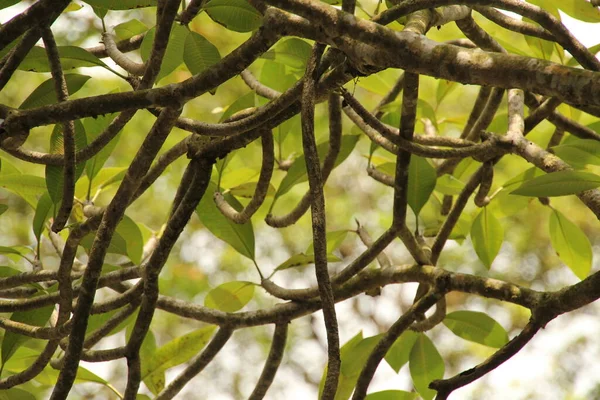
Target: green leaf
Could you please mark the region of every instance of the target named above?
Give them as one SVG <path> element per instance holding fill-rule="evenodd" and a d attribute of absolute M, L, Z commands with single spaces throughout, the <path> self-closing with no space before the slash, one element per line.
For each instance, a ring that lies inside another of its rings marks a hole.
<path fill-rule="evenodd" d="M 240 254 L 254 261 L 255 253 L 255 241 L 253 228 L 251 220 L 243 224 L 235 223 L 223 215 L 217 208 L 213 199 L 214 194 L 217 188 L 215 184 L 211 181 L 202 199 L 196 209 L 196 213 L 204 226 L 215 236 L 231 245 Z M 238 211 L 244 208 L 231 194 L 227 193 L 223 196 L 231 206 Z"/>
<path fill-rule="evenodd" d="M 13 254 L 19 256 L 23 256 L 26 251 L 23 251 L 23 246 L 14 246 L 10 247 L 4 246 L 0 246 L 0 254 Z"/>
<path fill-rule="evenodd" d="M 169 37 L 168 43 L 162 62 L 160 71 L 156 79 L 156 82 L 173 72 L 177 67 L 183 63 L 183 57 L 186 39 L 189 33 L 188 29 L 178 24 L 173 24 Z M 151 53 L 155 35 L 155 27 L 154 27 L 147 31 L 140 47 L 140 55 L 145 63 L 149 58 Z"/>
<path fill-rule="evenodd" d="M 550 60 L 555 49 L 555 43 L 548 41 L 535 37 L 525 35 L 524 37 L 529 47 L 533 52 L 531 56 L 542 59 Z M 523 18 L 524 22 L 534 23 L 535 22 L 527 18 Z"/>
<path fill-rule="evenodd" d="M 8 205 L 4 204 L 0 204 L 0 215 L 1 215 L 9 209 Z"/>
<path fill-rule="evenodd" d="M 412 348 L 419 335 L 412 331 L 407 330 L 401 334 L 388 351 L 385 357 L 386 361 L 395 372 L 398 373 L 402 367 L 408 362 Z"/>
<path fill-rule="evenodd" d="M 347 236 L 349 230 L 341 230 L 328 232 L 326 234 L 327 254 L 331 254 L 334 251 L 339 248 Z M 312 242 L 307 249 L 305 254 L 314 254 L 314 248 Z"/>
<path fill-rule="evenodd" d="M 371 393 L 366 396 L 365 400 L 416 400 L 418 394 L 399 390 L 387 390 L 383 391 Z"/>
<path fill-rule="evenodd" d="M 600 165 L 600 144 L 598 141 L 589 139 L 578 139 L 565 144 L 557 146 L 552 148 L 553 152 L 562 159 L 575 167 L 581 168 L 589 164 L 594 165 Z"/>
<path fill-rule="evenodd" d="M 88 325 L 86 329 L 86 335 L 87 335 L 101 327 L 112 317 L 120 310 L 114 310 L 105 313 L 97 314 L 91 314 L 88 321 Z M 134 322 L 137 317 L 137 311 L 131 314 L 109 332 L 106 337 L 116 334 L 122 331 L 134 323 Z M 115 270 L 122 269 L 119 267 L 115 267 L 108 265 L 103 265 L 103 272 L 111 272 Z"/>
<path fill-rule="evenodd" d="M 12 400 L 16 399 L 23 400 L 36 400 L 36 396 L 33 394 L 25 390 L 17 388 L 11 388 L 9 389 L 5 389 L 2 391 L 0 391 L 0 400 Z"/>
<path fill-rule="evenodd" d="M 210 0 L 203 8 L 213 20 L 230 30 L 238 32 L 249 32 L 259 28 L 262 24 L 262 17 L 260 13 L 245 0 Z"/>
<path fill-rule="evenodd" d="M 152 358 L 156 352 L 157 348 L 156 339 L 151 329 L 149 330 L 144 338 L 144 339 L 140 348 L 140 361 L 142 365 Z M 154 374 L 152 374 L 152 379 L 146 379 L 145 382 L 148 387 L 153 394 L 157 394 L 163 389 L 153 384 L 163 382 L 164 387 L 165 375 L 164 371 L 158 371 Z M 127 325 L 126 336 L 127 341 L 130 340 L 135 324 L 132 323 Z"/>
<path fill-rule="evenodd" d="M 79 4 L 72 1 L 69 4 L 63 11 L 63 13 L 72 12 L 80 10 L 83 6 Z"/>
<path fill-rule="evenodd" d="M 138 264 L 140 263 L 143 251 L 143 237 L 140 229 L 134 221 L 125 215 L 117 227 L 107 251 L 110 253 L 118 254 L 127 256 L 133 263 Z M 81 240 L 80 245 L 85 248 L 88 253 L 91 248 L 95 235 L 92 233 L 86 236 Z"/>
<path fill-rule="evenodd" d="M 45 178 L 47 193 L 49 193 L 51 199 L 53 204 L 57 205 L 62 201 L 63 184 L 64 176 L 63 178 L 62 168 L 57 166 L 47 165 L 45 168 Z"/>
<path fill-rule="evenodd" d="M 46 190 L 46 185 L 43 178 L 37 176 L 22 174 L 11 174 L 13 175 L 0 176 L 0 187 L 10 191 L 22 197 L 31 207 L 35 209 L 37 205 L 38 196 L 41 196 Z"/>
<path fill-rule="evenodd" d="M 380 339 L 380 335 L 366 338 L 363 339 L 362 332 L 360 332 L 340 348 L 341 364 L 340 374 L 335 400 L 348 400 L 353 391 L 361 371 L 369 355 Z M 321 396 L 327 371 L 325 368 L 319 388 L 319 399 Z"/>
<path fill-rule="evenodd" d="M 391 88 L 390 82 L 389 82 L 381 77 L 380 74 L 374 74 L 365 77 L 361 77 L 358 81 L 357 86 L 376 94 L 383 96 L 387 95 Z M 396 102 L 395 107 L 399 106 Z"/>
<path fill-rule="evenodd" d="M 442 102 L 444 98 L 452 92 L 459 86 L 457 82 L 449 81 L 443 79 L 439 79 L 437 88 L 436 93 L 436 99 L 438 107 L 441 102 Z"/>
<path fill-rule="evenodd" d="M 83 67 L 90 67 L 99 66 L 112 71 L 106 64 L 97 57 L 80 47 L 74 46 L 60 46 L 58 48 L 62 69 L 66 70 Z"/>
<path fill-rule="evenodd" d="M 237 197 L 252 198 L 256 190 L 257 182 L 247 182 L 236 186 L 229 189 L 229 193 Z M 274 196 L 276 192 L 275 187 L 270 183 L 267 191 L 266 196 Z"/>
<path fill-rule="evenodd" d="M 401 118 L 400 113 L 401 112 L 397 111 L 401 107 L 401 103 L 397 103 L 392 107 L 389 106 L 393 103 L 387 103 L 389 104 L 383 106 L 386 108 L 391 108 L 391 111 L 387 112 L 382 116 L 381 121 L 386 124 L 392 126 L 399 126 Z"/>
<path fill-rule="evenodd" d="M 128 169 L 126 168 L 113 167 L 111 168 L 103 168 L 98 176 L 102 175 L 102 177 L 108 176 L 108 179 L 104 180 L 103 181 L 99 179 L 101 181 L 100 185 L 104 188 L 113 184 L 121 182 L 124 178 L 126 174 Z M 107 175 L 103 174 L 104 171 L 107 171 Z"/>
<path fill-rule="evenodd" d="M 134 36 L 145 32 L 149 29 L 147 26 L 137 19 L 132 19 L 117 25 L 113 28 L 116 35 L 117 40 L 123 40 L 128 39 Z"/>
<path fill-rule="evenodd" d="M 436 185 L 437 174 L 435 170 L 426 159 L 412 155 L 409 167 L 408 190 L 407 198 L 409 206 L 411 207 L 416 216 L 418 216 L 422 208 L 427 202 Z"/>
<path fill-rule="evenodd" d="M 106 15 L 108 11 L 109 10 L 105 8 L 101 8 L 93 6 L 92 7 L 93 11 L 96 16 L 101 19 L 103 19 Z"/>
<path fill-rule="evenodd" d="M 125 248 L 123 252 L 127 255 L 134 264 L 140 264 L 143 252 L 143 245 L 144 245 L 142 233 L 138 225 L 129 217 L 125 215 L 117 227 L 116 232 L 118 234 L 122 237 L 125 243 Z"/>
<path fill-rule="evenodd" d="M 307 180 L 307 176 L 304 155 L 300 155 L 292 164 L 286 174 L 279 187 L 275 197 L 277 198 L 288 192 L 292 187 Z M 336 166 L 345 160 L 349 155 L 357 143 L 360 136 L 356 135 L 343 135 L 341 143 L 341 148 L 335 163 Z M 317 150 L 320 160 L 323 160 L 329 147 L 329 142 L 325 142 L 317 145 Z"/>
<path fill-rule="evenodd" d="M 222 188 L 227 188 L 250 182 L 258 177 L 259 173 L 256 169 L 247 167 L 240 167 L 236 168 L 228 168 L 224 170 L 221 176 L 220 184 Z"/>
<path fill-rule="evenodd" d="M 457 195 L 461 193 L 465 185 L 462 181 L 451 175 L 446 174 L 437 178 L 436 183 L 435 190 L 440 193 L 446 195 Z"/>
<path fill-rule="evenodd" d="M 82 383 L 85 382 L 89 382 L 103 384 L 107 384 L 108 382 L 94 373 L 85 368 L 81 367 L 78 367 L 76 378 L 76 382 Z"/>
<path fill-rule="evenodd" d="M 508 335 L 505 329 L 497 322 L 492 318 L 486 314 L 481 312 L 467 311 L 456 311 L 447 315 L 443 322 L 454 334 L 464 339 L 491 347 L 495 348 L 499 348 L 505 345 L 508 341 Z"/>
<path fill-rule="evenodd" d="M 4 0 L 0 1 L 0 9 L 2 9 L 7 8 L 16 4 L 20 2 L 20 0 Z"/>
<path fill-rule="evenodd" d="M 600 157 L 595 154 L 588 152 L 583 149 L 570 145 L 560 145 L 552 148 L 553 152 L 564 161 L 571 165 L 574 169 L 582 169 L 589 165 L 600 165 Z"/>
<path fill-rule="evenodd" d="M 301 253 L 292 256 L 287 260 L 278 266 L 274 271 L 279 271 L 291 268 L 298 267 L 314 263 L 315 261 L 315 255 L 312 253 L 309 254 Z M 338 262 L 343 260 L 332 254 L 327 254 L 327 262 Z"/>
<path fill-rule="evenodd" d="M 184 46 L 183 59 L 187 67 L 192 74 L 195 75 L 200 73 L 209 67 L 217 63 L 222 59 L 218 49 L 211 43 L 201 35 L 192 31 L 187 35 Z"/>
<path fill-rule="evenodd" d="M 127 168 L 119 167 L 106 167 L 100 169 L 96 174 L 92 182 L 90 191 L 93 196 L 97 189 L 101 191 L 114 184 L 122 181 L 127 171 Z M 83 176 L 78 182 L 76 186 L 75 195 L 79 198 L 87 198 L 89 183 L 89 176 Z"/>
<path fill-rule="evenodd" d="M 92 67 L 99 66 L 113 72 L 115 72 L 97 57 L 82 48 L 75 46 L 58 46 L 58 50 L 62 69 L 67 70 L 84 67 Z M 18 69 L 26 71 L 40 72 L 50 72 L 51 70 L 45 49 L 39 46 L 34 46 L 27 55 L 23 61 L 19 66 Z M 72 94 L 70 89 L 68 93 Z"/>
<path fill-rule="evenodd" d="M 24 101 L 19 108 L 22 109 L 27 109 L 39 107 L 57 102 L 56 92 L 55 92 L 53 79 L 52 78 L 45 81 L 36 88 Z M 90 76 L 77 74 L 66 74 L 64 75 L 69 94 L 71 95 L 77 92 L 90 78 Z"/>
<path fill-rule="evenodd" d="M 46 191 L 40 198 L 36 206 L 35 212 L 33 220 L 33 231 L 37 241 L 39 242 L 41 236 L 45 228 L 46 223 L 52 214 L 52 209 L 53 203 L 48 193 Z"/>
<path fill-rule="evenodd" d="M 547 2 L 553 5 L 573 18 L 586 22 L 600 22 L 600 11 L 588 1 L 584 0 L 548 0 Z"/>
<path fill-rule="evenodd" d="M 541 176 L 545 173 L 543 171 L 535 167 L 532 167 L 520 173 L 516 176 L 512 178 L 505 182 L 502 186 L 503 190 L 512 190 L 517 187 L 521 185 L 525 182 L 539 176 Z"/>
<path fill-rule="evenodd" d="M 47 190 L 55 206 L 62 200 L 64 179 L 63 167 L 48 165 L 45 168 L 45 177 Z M 64 150 L 64 145 L 63 126 L 60 124 L 56 124 L 50 138 L 50 153 L 55 154 L 63 154 Z M 85 148 L 87 144 L 87 140 L 84 127 L 80 120 L 74 121 L 74 134 L 75 148 L 77 151 Z M 76 165 L 75 176 L 75 183 L 81 175 L 85 167 L 85 161 Z"/>
<path fill-rule="evenodd" d="M 296 70 L 304 70 L 312 48 L 308 42 L 298 38 L 288 38 L 279 42 L 269 51 L 263 54 L 262 58 L 267 58 Z"/>
<path fill-rule="evenodd" d="M 21 174 L 20 170 L 7 160 L 0 157 L 0 175 L 2 176 L 18 174 Z"/>
<path fill-rule="evenodd" d="M 3 366 L 3 371 L 8 371 L 12 373 L 17 373 L 21 372 L 32 364 L 39 356 L 39 350 L 35 350 L 30 348 L 26 346 L 22 346 L 17 349 L 13 355 Z M 1 394 L 4 391 L 0 391 Z"/>
<path fill-rule="evenodd" d="M 556 209 L 550 214 L 549 225 L 549 232 L 552 245 L 560 259 L 572 270 L 577 277 L 583 279 L 587 277 L 592 267 L 593 254 L 591 245 L 589 240 L 583 231 L 576 225 L 569 220 L 561 213 Z"/>
<path fill-rule="evenodd" d="M 293 86 L 297 79 L 292 73 L 286 73 L 286 67 L 284 64 L 266 59 L 261 70 L 259 79 L 261 83 L 271 88 L 280 92 L 283 92 Z"/>
<path fill-rule="evenodd" d="M 164 372 L 168 369 L 188 361 L 203 349 L 211 338 L 216 326 L 210 325 L 177 338 L 156 350 L 153 357 L 146 359 L 141 368 L 141 377 L 148 387 L 163 389 L 165 384 L 164 377 Z"/>
<path fill-rule="evenodd" d="M 82 367 L 78 367 L 76 376 L 75 381 L 77 383 L 96 383 L 111 387 L 111 386 L 106 380 L 102 378 L 90 371 Z M 51 367 L 47 367 L 34 379 L 38 382 L 44 385 L 51 386 L 55 385 L 59 375 L 60 371 L 55 369 Z"/>
<path fill-rule="evenodd" d="M 472 225 L 472 222 L 469 216 L 465 214 L 462 214 L 453 229 L 448 239 L 456 240 L 460 243 L 467 238 L 470 232 L 470 229 Z"/>
<path fill-rule="evenodd" d="M 499 251 L 503 241 L 504 233 L 502 226 L 487 207 L 483 207 L 473 222 L 470 233 L 474 249 L 482 263 L 489 269 Z"/>
<path fill-rule="evenodd" d="M 102 170 L 102 168 L 119 142 L 121 135 L 119 133 L 92 158 L 87 161 L 85 165 L 86 174 L 91 181 Z M 108 114 L 104 115 L 101 115 L 94 118 L 86 118 L 82 120 L 88 143 L 92 143 L 110 124 L 115 119 L 115 114 Z"/>
<path fill-rule="evenodd" d="M 107 10 L 127 10 L 139 8 L 149 7 L 153 7 L 157 5 L 158 0 L 85 0 L 86 3 L 96 8 Z"/>
<path fill-rule="evenodd" d="M 415 342 L 411 351 L 409 365 L 411 375 L 416 391 L 426 400 L 432 400 L 437 392 L 427 387 L 434 380 L 443 378 L 445 369 L 443 360 L 436 348 L 429 338 L 425 335 L 421 333 Z"/>
<path fill-rule="evenodd" d="M 54 309 L 54 305 L 51 305 L 31 310 L 14 312 L 10 318 L 11 321 L 23 323 L 35 326 L 44 326 L 49 319 Z M 18 348 L 31 338 L 10 331 L 6 331 L 2 340 L 1 355 L 2 364 L 5 364 L 14 354 Z"/>
<path fill-rule="evenodd" d="M 20 274 L 22 272 L 21 271 L 11 267 L 5 266 L 0 266 L 0 277 L 8 277 Z"/>
<path fill-rule="evenodd" d="M 547 197 L 562 196 L 580 193 L 580 192 L 596 188 L 600 186 L 600 176 L 592 173 L 586 172 L 568 170 L 550 173 L 532 179 L 525 182 L 517 189 L 511 192 L 511 194 L 535 197 Z"/>
<path fill-rule="evenodd" d="M 420 118 L 428 118 L 433 124 L 437 129 L 438 127 L 437 119 L 434 108 L 425 100 L 419 98 L 417 102 L 417 113 Z"/>
<path fill-rule="evenodd" d="M 225 312 L 235 312 L 243 308 L 252 298 L 254 294 L 254 284 L 250 282 L 238 281 L 232 281 L 220 285 L 214 289 L 210 290 L 205 299 L 204 304 L 207 307 L 219 310 Z"/>
<path fill-rule="evenodd" d="M 237 112 L 243 110 L 247 108 L 254 107 L 256 106 L 255 96 L 254 92 L 248 92 L 237 99 L 226 109 L 220 118 L 218 122 L 222 122 Z"/>
<path fill-rule="evenodd" d="M 19 70 L 27 71 L 40 72 L 50 72 L 51 69 L 48 62 L 47 54 L 44 48 L 40 46 L 33 46 L 27 55 L 23 60 L 18 67 Z"/>
<path fill-rule="evenodd" d="M 556 5 L 556 2 L 553 0 L 530 0 L 529 3 L 536 5 L 542 8 L 547 12 L 551 14 L 560 20 L 561 18 L 560 14 Z"/>

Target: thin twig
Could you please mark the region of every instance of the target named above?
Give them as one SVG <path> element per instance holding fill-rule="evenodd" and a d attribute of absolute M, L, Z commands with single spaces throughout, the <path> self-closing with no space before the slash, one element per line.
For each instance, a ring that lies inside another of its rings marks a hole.
<path fill-rule="evenodd" d="M 243 224 L 247 222 L 263 203 L 269 188 L 274 166 L 274 152 L 273 135 L 270 130 L 263 130 L 261 137 L 262 139 L 262 164 L 258 182 L 254 193 L 250 201 L 243 210 L 239 211 L 235 210 L 227 201 L 220 192 L 214 192 L 214 200 L 219 211 L 228 218 L 238 224 Z"/>
<path fill-rule="evenodd" d="M 436 399 L 445 400 L 453 391 L 470 383 L 480 378 L 506 362 L 523 348 L 535 335 L 542 327 L 532 319 L 519 334 L 499 350 L 482 363 L 451 378 L 434 381 L 429 386 L 438 392 Z"/>
<path fill-rule="evenodd" d="M 399 318 L 388 330 L 377 344 L 370 354 L 358 378 L 352 400 L 364 399 L 369 385 L 379 364 L 390 348 L 401 334 L 408 329 L 415 320 L 419 314 L 423 314 L 439 300 L 444 294 L 436 290 L 431 290 L 429 293 L 422 297 L 410 307 L 410 309 Z"/>
<path fill-rule="evenodd" d="M 188 382 L 206 367 L 218 353 L 227 342 L 233 333 L 233 329 L 224 326 L 220 328 L 211 341 L 201 353 L 192 359 L 187 367 L 154 399 L 159 400 L 166 400 L 174 398 Z"/>

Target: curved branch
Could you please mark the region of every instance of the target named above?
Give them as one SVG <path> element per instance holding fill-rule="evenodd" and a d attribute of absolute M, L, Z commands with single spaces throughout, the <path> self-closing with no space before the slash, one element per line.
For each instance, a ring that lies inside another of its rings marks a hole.
<path fill-rule="evenodd" d="M 122 40 L 116 43 L 116 46 L 119 51 L 123 53 L 129 52 L 138 49 L 141 45 L 145 36 L 145 33 L 141 34 L 135 35 L 130 38 Z M 99 58 L 104 58 L 108 57 L 107 49 L 105 45 L 100 45 L 92 47 L 84 49 L 93 55 Z"/>
<path fill-rule="evenodd" d="M 542 326 L 532 319 L 525 327 L 523 331 L 490 357 L 482 363 L 449 379 L 433 381 L 429 387 L 439 392 L 435 399 L 445 400 L 453 391 L 470 383 L 480 378 L 493 370 L 508 360 L 521 350 L 534 336 Z"/>
<path fill-rule="evenodd" d="M 276 324 L 270 351 L 266 361 L 261 375 L 253 391 L 248 399 L 251 400 L 258 400 L 263 399 L 267 391 L 274 379 L 284 354 L 285 346 L 287 339 L 288 323 L 285 322 Z"/>
<path fill-rule="evenodd" d="M 146 63 L 139 63 L 135 62 L 128 58 L 125 54 L 120 51 L 115 42 L 113 35 L 108 32 L 102 32 L 102 39 L 105 46 L 106 52 L 109 57 L 118 65 L 130 74 L 138 76 L 142 76 L 146 69 Z"/>
<path fill-rule="evenodd" d="M 272 176 L 274 165 L 274 151 L 273 136 L 271 130 L 262 130 L 262 155 L 263 159 L 259 179 L 253 197 L 243 210 L 238 212 L 228 203 L 220 192 L 214 192 L 214 200 L 219 211 L 225 216 L 236 223 L 243 224 L 248 221 L 251 217 L 259 208 L 262 204 L 267 194 Z"/>
<path fill-rule="evenodd" d="M 282 95 L 282 93 L 267 86 L 261 83 L 249 70 L 245 69 L 240 74 L 240 76 L 248 87 L 254 91 L 259 95 L 268 99 L 272 100 Z"/>
<path fill-rule="evenodd" d="M 368 248 L 351 263 L 337 274 L 332 277 L 332 282 L 337 285 L 341 284 L 358 274 L 362 270 L 380 254 L 396 237 L 399 231 L 398 227 L 392 227 L 387 230 Z M 280 299 L 286 300 L 305 301 L 312 299 L 319 295 L 317 288 L 297 289 L 286 289 L 277 285 L 269 279 L 264 279 L 261 283 L 262 287 L 270 294 Z"/>
<path fill-rule="evenodd" d="M 466 141 L 458 139 L 441 137 L 437 136 L 433 137 L 421 135 L 415 135 L 409 140 L 401 137 L 397 128 L 393 128 L 383 123 L 367 110 L 346 90 L 342 90 L 342 94 L 346 102 L 352 108 L 351 112 L 347 107 L 344 110 L 347 116 L 373 141 L 392 153 L 397 154 L 400 149 L 422 157 L 447 159 L 462 158 L 473 156 L 474 157 L 480 156 L 490 151 L 495 146 L 491 143 L 486 143 L 476 144 L 470 139 Z M 434 146 L 452 146 L 457 148 L 446 149 L 430 148 L 422 145 L 424 144 Z"/>
<path fill-rule="evenodd" d="M 341 148 L 342 126 L 340 103 L 339 96 L 331 94 L 329 100 L 329 126 L 330 138 L 328 151 L 323 162 L 321 173 L 324 185 L 335 166 L 336 160 Z M 270 213 L 266 216 L 265 221 L 269 226 L 280 228 L 289 226 L 297 222 L 306 212 L 310 206 L 312 199 L 312 194 L 308 190 L 293 210 L 286 214 L 281 216 L 275 216 Z"/>
<path fill-rule="evenodd" d="M 534 24 L 514 18 L 502 13 L 491 7 L 474 6 L 473 9 L 491 21 L 504 28 L 512 31 L 550 41 L 555 41 L 554 36 L 546 30 Z"/>

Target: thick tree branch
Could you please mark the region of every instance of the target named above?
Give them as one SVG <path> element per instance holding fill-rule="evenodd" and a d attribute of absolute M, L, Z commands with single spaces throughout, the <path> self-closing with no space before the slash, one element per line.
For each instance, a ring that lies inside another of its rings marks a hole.
<path fill-rule="evenodd" d="M 320 44 L 316 44 L 307 63 L 301 102 L 302 128 L 302 141 L 311 196 L 312 231 L 315 260 L 315 267 L 320 299 L 323 305 L 323 311 L 327 335 L 327 348 L 328 356 L 327 371 L 321 399 L 326 400 L 333 399 L 336 394 L 341 365 L 339 337 L 335 305 L 328 269 L 327 254 L 325 201 L 323 190 L 323 181 L 314 133 L 314 110 L 316 93 L 314 89 L 319 78 L 317 68 L 325 46 Z"/>

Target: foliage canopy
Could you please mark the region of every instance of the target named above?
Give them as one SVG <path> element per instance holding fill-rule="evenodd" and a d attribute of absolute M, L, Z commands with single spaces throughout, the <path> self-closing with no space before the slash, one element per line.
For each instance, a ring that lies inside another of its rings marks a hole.
<path fill-rule="evenodd" d="M 600 217 L 600 124 L 600 61 L 560 22 L 565 14 L 582 22 L 600 22 L 600 10 L 588 1 L 417 0 L 377 2 L 297 0 L 41 0 L 34 3 L 10 1 L 0 3 L 11 15 L 0 28 L 0 213 L 3 217 L 0 276 L 1 346 L 0 387 L 9 398 L 72 398 L 78 387 L 102 384 L 98 397 L 171 399 L 208 377 L 228 344 L 259 349 L 262 371 L 224 371 L 252 378 L 252 389 L 229 390 L 232 397 L 264 398 L 280 369 L 300 369 L 321 399 L 442 399 L 491 372 L 523 350 L 547 324 L 563 314 L 574 313 L 600 298 L 600 272 L 593 272 L 595 235 Z M 456 357 L 440 340 L 444 334 L 486 347 L 476 366 L 461 373 Z M 368 389 L 380 364 L 410 374 L 412 391 Z M 294 355 L 306 345 L 305 334 L 323 341 L 324 350 L 307 365 Z M 104 379 L 86 367 L 108 361 L 123 376 Z M 391 320 L 382 322 L 374 311 L 387 301 Z M 347 322 L 349 318 L 376 329 L 371 337 Z M 509 317 L 499 322 L 491 309 L 499 303 Z M 559 283 L 548 280 L 549 272 L 570 271 Z M 356 305 L 346 316 L 335 303 Z M 271 396 L 286 396 L 286 385 L 280 385 Z M 318 312 L 323 316 L 314 325 L 308 316 Z M 410 283 L 419 283 L 413 296 Z"/>

